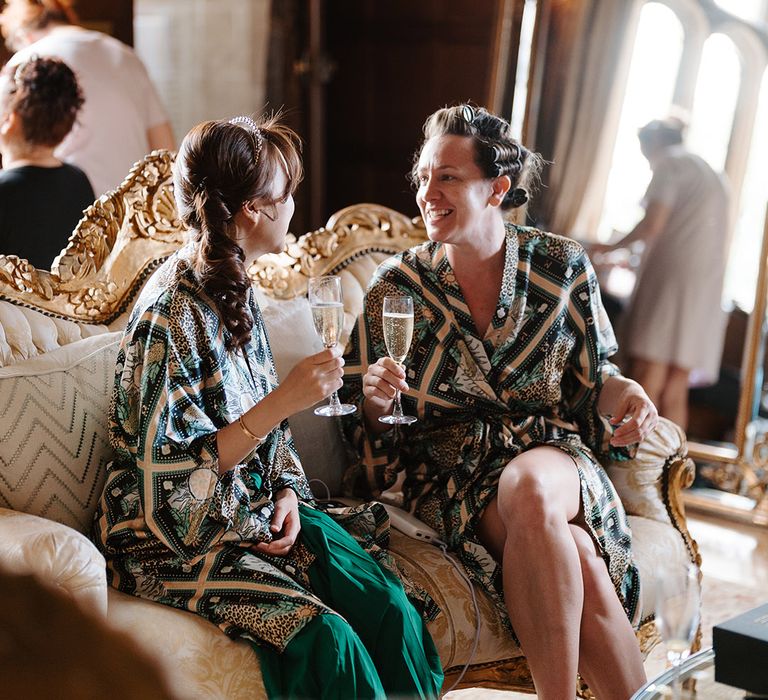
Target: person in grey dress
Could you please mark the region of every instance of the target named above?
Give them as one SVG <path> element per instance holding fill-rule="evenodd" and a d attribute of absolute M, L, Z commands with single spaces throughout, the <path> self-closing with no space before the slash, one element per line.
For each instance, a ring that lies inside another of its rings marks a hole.
<path fill-rule="evenodd" d="M 701 384 L 717 381 L 727 321 L 721 302 L 729 242 L 729 190 L 724 176 L 714 171 L 705 160 L 687 150 L 683 144 L 684 123 L 676 118 L 652 121 L 639 130 L 641 150 L 650 163 L 653 175 L 644 198 L 645 215 L 632 231 L 610 248 L 624 247 L 641 240 L 645 246 L 637 281 L 623 324 L 622 344 L 629 359 L 627 374 L 643 386 L 663 416 L 686 428 L 688 420 L 688 389 L 692 379 Z"/>

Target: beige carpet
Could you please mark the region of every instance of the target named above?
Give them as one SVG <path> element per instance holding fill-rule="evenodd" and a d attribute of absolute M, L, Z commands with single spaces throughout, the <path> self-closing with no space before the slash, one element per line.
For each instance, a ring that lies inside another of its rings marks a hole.
<path fill-rule="evenodd" d="M 703 647 L 711 646 L 713 625 L 728 619 L 768 601 L 768 587 L 749 587 L 707 575 L 705 566 L 702 595 L 702 615 Z M 533 695 L 478 688 L 450 692 L 444 696 L 448 700 L 532 700 Z M 658 645 L 651 653 L 645 663 L 646 672 L 649 678 L 656 676 L 664 669 L 666 664 L 664 645 Z"/>

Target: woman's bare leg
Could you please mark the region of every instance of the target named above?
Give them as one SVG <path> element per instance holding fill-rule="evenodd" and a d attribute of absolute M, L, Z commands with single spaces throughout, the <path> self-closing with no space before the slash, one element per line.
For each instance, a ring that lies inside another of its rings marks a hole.
<path fill-rule="evenodd" d="M 625 699 L 644 682 L 644 671 L 637 641 L 614 589 L 606 567 L 587 532 L 571 522 L 580 519 L 580 487 L 576 467 L 566 454 L 555 448 L 544 447 L 532 449 L 511 461 L 501 476 L 498 497 L 489 504 L 479 523 L 477 534 L 492 556 L 502 563 L 505 599 L 511 620 L 529 664 L 539 699 L 574 698 L 576 673 L 579 669 L 602 700 Z M 616 660 L 616 663 L 602 664 L 603 660 Z"/>
<path fill-rule="evenodd" d="M 689 392 L 689 377 L 690 373 L 688 369 L 675 366 L 669 366 L 667 378 L 661 398 L 661 403 L 658 407 L 660 414 L 673 421 L 683 429 L 687 429 Z"/>
<path fill-rule="evenodd" d="M 657 407 L 661 414 L 661 407 L 662 397 L 668 373 L 668 365 L 654 361 L 650 361 L 635 357 L 630 358 L 627 376 L 636 381 L 644 388 L 649 397 Z"/>
<path fill-rule="evenodd" d="M 595 695 L 600 700 L 627 700 L 646 680 L 642 658 L 637 639 L 616 593 L 604 561 L 599 554 L 591 537 L 581 525 L 571 524 L 570 529 L 578 549 L 584 585 L 584 602 L 581 626 L 579 671 Z"/>
<path fill-rule="evenodd" d="M 478 527 L 478 536 L 492 555 L 502 562 L 505 599 L 510 618 L 528 662 L 540 700 L 567 700 L 575 697 L 578 651 L 583 602 L 583 589 L 578 550 L 568 523 L 579 514 L 580 492 L 578 474 L 573 461 L 558 448 L 540 447 L 523 453 L 508 464 L 501 476 L 497 498 L 485 510 Z"/>

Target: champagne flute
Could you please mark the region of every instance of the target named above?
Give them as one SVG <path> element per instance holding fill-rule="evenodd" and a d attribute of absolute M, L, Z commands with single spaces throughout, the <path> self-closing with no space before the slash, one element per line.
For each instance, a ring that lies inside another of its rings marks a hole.
<path fill-rule="evenodd" d="M 309 279 L 308 296 L 315 330 L 321 339 L 324 347 L 330 348 L 336 345 L 343 326 L 344 314 L 340 276 L 324 276 Z M 353 404 L 341 404 L 337 392 L 331 394 L 329 404 L 315 408 L 314 414 L 324 416 L 340 416 L 352 413 L 357 409 Z"/>
<path fill-rule="evenodd" d="M 402 366 L 411 344 L 413 334 L 414 322 L 413 301 L 410 296 L 385 296 L 383 303 L 383 334 L 388 354 L 397 364 Z M 379 421 L 388 424 L 410 424 L 417 421 L 416 417 L 403 414 L 400 395 L 400 391 L 396 390 L 392 414 L 379 417 Z"/>
<path fill-rule="evenodd" d="M 673 700 L 679 700 L 680 694 L 679 670 L 681 662 L 687 658 L 700 620 L 700 590 L 698 570 L 689 564 L 684 566 L 681 572 L 675 572 L 678 576 L 664 576 L 657 582 L 656 622 L 659 632 L 667 647 L 667 659 L 674 669 L 674 675 L 671 686 Z"/>

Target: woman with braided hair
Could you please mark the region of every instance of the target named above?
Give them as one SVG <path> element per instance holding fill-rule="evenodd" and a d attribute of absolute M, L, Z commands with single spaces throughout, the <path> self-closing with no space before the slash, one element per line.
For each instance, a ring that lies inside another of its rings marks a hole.
<path fill-rule="evenodd" d="M 0 172 L 0 254 L 14 255 L 27 260 L 38 269 L 50 269 L 53 260 L 61 251 L 83 214 L 83 210 L 94 202 L 94 193 L 86 174 L 74 165 L 63 162 L 55 156 L 55 149 L 71 130 L 83 104 L 82 92 L 73 71 L 59 59 L 35 57 L 17 66 L 4 68 L 0 77 L 0 150 L 3 168 Z"/>
<path fill-rule="evenodd" d="M 396 502 L 433 528 L 461 560 L 473 580 L 494 596 L 502 619 L 507 619 L 527 658 L 539 698 L 561 700 L 575 696 L 578 671 L 600 699 L 626 700 L 645 681 L 642 659 L 632 626 L 639 622 L 639 577 L 631 555 L 631 535 L 621 503 L 598 460 L 624 456 L 655 427 L 657 412 L 640 385 L 621 376 L 607 358 L 617 349 L 591 264 L 580 245 L 563 237 L 506 222 L 504 213 L 527 202 L 526 181 L 535 175 L 540 159 L 510 137 L 509 123 L 483 109 L 462 105 L 438 110 L 425 122 L 423 142 L 415 157 L 412 177 L 430 241 L 385 261 L 374 276 L 346 356 L 346 399 L 363 403 L 363 416 L 347 425 L 348 436 L 357 444 L 361 458 L 345 475 L 348 491 Z M 384 295 L 412 295 L 415 309 L 414 338 L 403 368 L 387 357 L 381 324 Z M 402 390 L 404 409 L 419 420 L 395 431 L 377 420 L 392 410 L 393 396 Z"/>
<path fill-rule="evenodd" d="M 288 428 L 287 417 L 320 401 L 342 385 L 343 362 L 338 349 L 326 349 L 303 360 L 278 384 L 265 326 L 245 269 L 262 254 L 281 251 L 294 208 L 293 193 L 302 176 L 298 137 L 274 117 L 258 120 L 243 117 L 197 125 L 184 139 L 175 165 L 174 186 L 180 217 L 190 230 L 190 241 L 156 271 L 133 308 L 119 351 L 110 417 L 110 437 L 117 458 L 110 464 L 94 527 L 94 538 L 107 558 L 110 584 L 125 592 L 199 614 L 217 624 L 226 634 L 254 642 L 270 698 L 330 698 L 437 697 L 443 680 L 440 661 L 422 618 L 411 604 L 382 549 L 387 522 L 383 506 L 373 504 L 335 515 L 344 528 L 315 505 Z M 435 612 L 427 599 L 424 614 Z"/>

